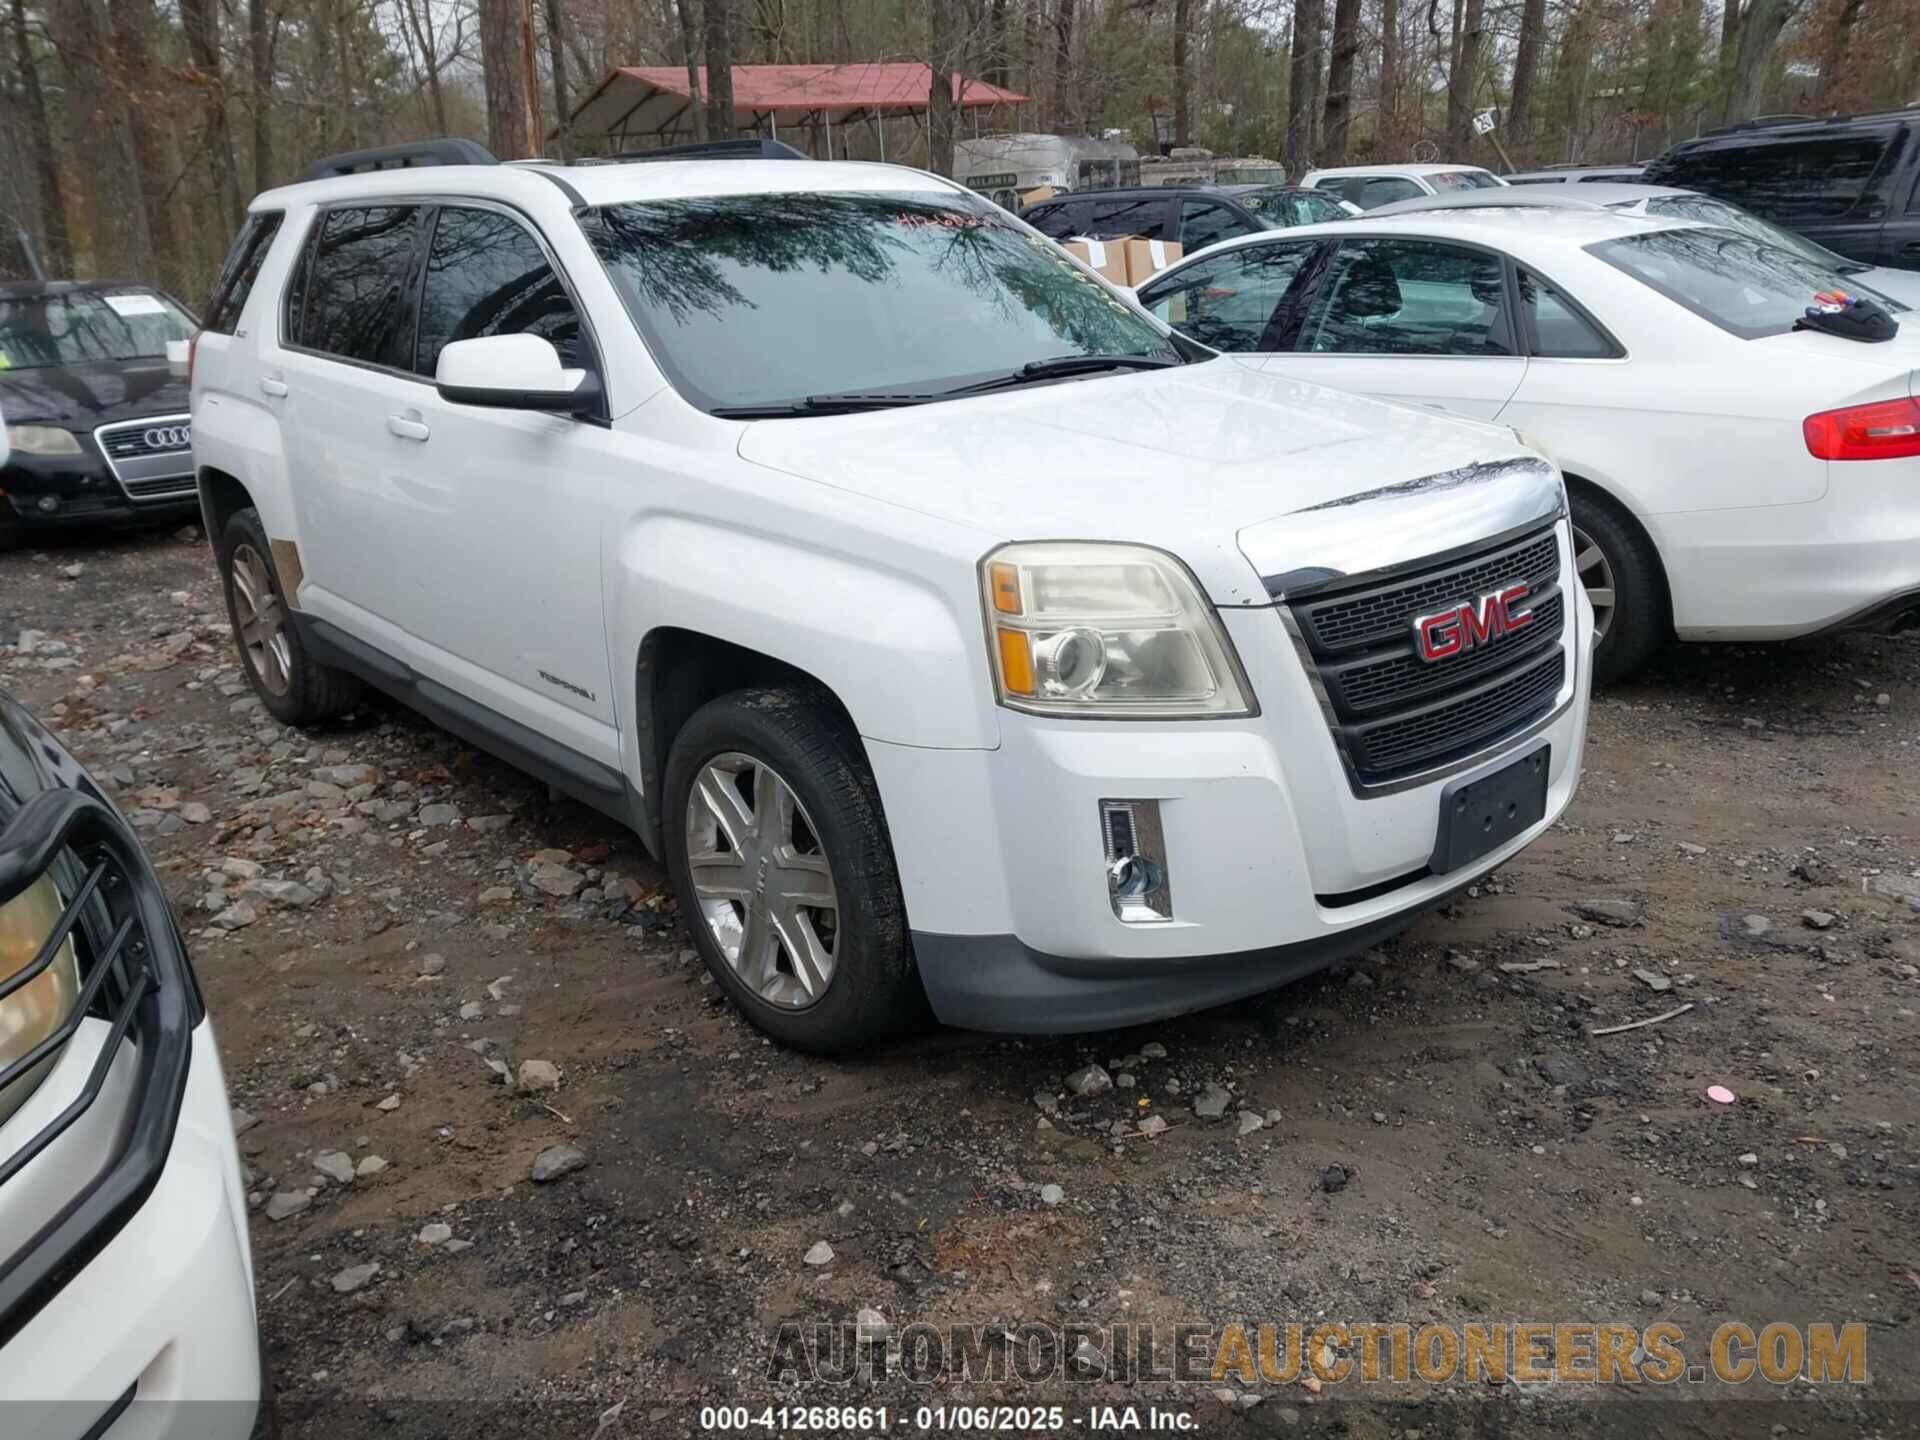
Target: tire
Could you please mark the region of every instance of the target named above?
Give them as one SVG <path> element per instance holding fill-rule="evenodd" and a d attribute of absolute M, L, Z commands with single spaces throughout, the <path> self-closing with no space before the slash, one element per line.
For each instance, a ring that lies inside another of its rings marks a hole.
<path fill-rule="evenodd" d="M 913 964 L 898 876 L 876 785 L 856 735 L 826 696 L 808 688 L 784 686 L 741 690 L 711 701 L 691 716 L 672 743 L 665 772 L 663 826 L 668 865 L 687 928 L 716 982 L 755 1026 L 794 1049 L 823 1054 L 854 1052 L 909 1027 L 926 1015 L 926 1002 Z M 831 898 L 831 911 L 794 895 Z M 785 785 L 790 806 L 766 782 Z M 812 960 L 795 957 L 796 943 Z M 716 893 L 732 887 L 740 899 Z M 692 879 L 698 863 L 703 886 Z"/>
<path fill-rule="evenodd" d="M 1596 624 L 1605 623 L 1606 629 L 1594 654 L 1594 680 L 1597 685 L 1613 684 L 1638 671 L 1671 636 L 1671 612 L 1662 568 L 1652 543 L 1628 514 L 1612 501 L 1581 487 L 1570 491 L 1577 577 L 1595 595 L 1595 581 L 1610 577 L 1613 603 L 1610 616 L 1603 616 L 1596 597 Z M 1582 571 L 1581 560 L 1590 560 Z"/>
<path fill-rule="evenodd" d="M 217 540 L 216 555 L 241 667 L 258 697 L 277 721 L 290 726 L 309 726 L 338 718 L 352 708 L 361 694 L 358 680 L 346 672 L 318 663 L 308 654 L 298 628 L 287 622 L 288 610 L 279 578 L 273 567 L 270 543 L 254 506 L 235 511 Z M 243 632 L 243 615 L 252 616 L 257 608 L 248 594 L 258 596 L 263 586 L 271 600 L 270 617 L 277 616 L 267 647 L 278 641 L 278 653 L 250 646 Z"/>

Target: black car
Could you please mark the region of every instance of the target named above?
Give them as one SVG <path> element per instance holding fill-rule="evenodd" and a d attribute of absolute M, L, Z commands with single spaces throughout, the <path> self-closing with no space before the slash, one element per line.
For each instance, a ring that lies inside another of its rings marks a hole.
<path fill-rule="evenodd" d="M 4 444 L 0 446 L 0 535 L 24 529 L 112 521 L 172 519 L 197 513 L 184 349 L 198 323 L 179 302 L 154 288 L 133 283 L 54 281 L 0 284 L 0 422 L 4 422 Z"/>
<path fill-rule="evenodd" d="M 1304 216 L 1313 213 L 1313 219 L 1337 219 L 1346 213 L 1333 198 L 1299 187 L 1247 185 L 1243 186 L 1143 187 L 1078 192 L 1046 199 L 1019 212 L 1020 217 L 1056 241 L 1072 238 L 1115 239 L 1131 236 L 1179 242 L 1186 253 L 1236 236 L 1314 222 Z M 1316 215 L 1311 207 L 1326 210 Z"/>
<path fill-rule="evenodd" d="M 1642 182 L 1695 190 L 1738 205 L 1866 264 L 1920 269 L 1920 108 L 1828 119 L 1775 115 L 1711 131 L 1700 138 L 1681 142 L 1647 166 Z"/>

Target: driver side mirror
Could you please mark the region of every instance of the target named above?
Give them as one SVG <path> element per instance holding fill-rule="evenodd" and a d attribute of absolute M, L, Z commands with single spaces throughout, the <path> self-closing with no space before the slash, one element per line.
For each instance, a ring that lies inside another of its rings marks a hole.
<path fill-rule="evenodd" d="M 544 338 L 527 334 L 489 336 L 447 343 L 439 354 L 434 382 L 441 397 L 455 403 L 506 409 L 549 411 L 578 416 L 597 411 L 603 392 L 599 377 L 588 369 L 563 369 L 556 348 Z"/>

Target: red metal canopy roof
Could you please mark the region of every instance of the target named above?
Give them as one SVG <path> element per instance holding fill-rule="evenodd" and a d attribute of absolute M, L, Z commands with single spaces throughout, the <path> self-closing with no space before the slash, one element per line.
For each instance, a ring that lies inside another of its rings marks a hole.
<path fill-rule="evenodd" d="M 836 122 L 862 114 L 903 115 L 927 110 L 933 73 L 927 64 L 914 62 L 857 62 L 848 64 L 742 65 L 732 67 L 735 122 L 749 126 L 768 115 L 791 124 L 821 112 Z M 575 132 L 639 136 L 661 133 L 683 121 L 692 94 L 685 66 L 616 67 L 573 113 Z M 1023 103 L 1028 97 L 968 76 L 952 77 L 956 104 L 966 108 Z M 701 68 L 701 94 L 705 97 L 705 68 Z"/>

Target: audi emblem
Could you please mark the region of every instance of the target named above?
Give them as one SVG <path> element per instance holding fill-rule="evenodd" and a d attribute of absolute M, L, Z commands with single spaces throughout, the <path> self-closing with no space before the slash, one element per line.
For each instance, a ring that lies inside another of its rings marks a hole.
<path fill-rule="evenodd" d="M 174 450 L 190 448 L 191 442 L 191 426 L 187 425 L 153 426 L 142 433 L 143 444 L 150 450 Z"/>
<path fill-rule="evenodd" d="M 1434 662 L 1454 657 L 1532 624 L 1535 618 L 1532 609 L 1523 604 L 1531 592 L 1527 583 L 1515 583 L 1436 613 L 1416 617 L 1413 622 L 1418 653 L 1423 661 Z"/>

